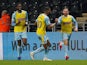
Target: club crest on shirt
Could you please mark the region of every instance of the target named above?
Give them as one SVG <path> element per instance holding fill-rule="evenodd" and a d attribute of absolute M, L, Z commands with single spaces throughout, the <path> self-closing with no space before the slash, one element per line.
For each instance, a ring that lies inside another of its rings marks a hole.
<path fill-rule="evenodd" d="M 66 24 L 71 24 L 71 22 L 61 22 L 65 25 Z"/>

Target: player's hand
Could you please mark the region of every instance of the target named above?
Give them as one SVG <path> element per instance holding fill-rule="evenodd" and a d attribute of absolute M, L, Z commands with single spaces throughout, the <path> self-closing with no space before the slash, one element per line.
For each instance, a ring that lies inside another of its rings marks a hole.
<path fill-rule="evenodd" d="M 59 22 L 58 21 L 58 18 L 55 18 L 55 23 Z"/>
<path fill-rule="evenodd" d="M 19 21 L 15 24 L 18 25 L 20 24 L 20 21 Z"/>
<path fill-rule="evenodd" d="M 28 26 L 28 21 L 26 21 L 25 26 Z"/>
<path fill-rule="evenodd" d="M 73 30 L 76 32 L 78 32 L 78 29 L 76 28 Z"/>

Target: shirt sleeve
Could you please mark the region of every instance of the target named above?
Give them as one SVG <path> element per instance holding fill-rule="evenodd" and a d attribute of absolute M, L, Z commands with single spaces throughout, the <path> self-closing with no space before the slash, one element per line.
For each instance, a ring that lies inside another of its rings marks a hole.
<path fill-rule="evenodd" d="M 62 16 L 61 15 L 58 19 L 58 23 L 61 24 L 62 20 Z"/>
<path fill-rule="evenodd" d="M 26 11 L 26 20 L 28 23 L 28 13 Z"/>
<path fill-rule="evenodd" d="M 38 19 L 36 19 L 35 22 L 38 22 Z"/>
<path fill-rule="evenodd" d="M 72 20 L 75 25 L 76 28 L 78 28 L 78 24 L 75 18 L 72 16 Z"/>
<path fill-rule="evenodd" d="M 12 17 L 11 22 L 12 20 L 11 25 L 14 26 L 16 25 L 15 20 L 15 11 L 12 15 Z"/>
<path fill-rule="evenodd" d="M 51 24 L 50 21 L 49 17 L 46 17 L 45 20 L 46 25 L 50 25 Z"/>

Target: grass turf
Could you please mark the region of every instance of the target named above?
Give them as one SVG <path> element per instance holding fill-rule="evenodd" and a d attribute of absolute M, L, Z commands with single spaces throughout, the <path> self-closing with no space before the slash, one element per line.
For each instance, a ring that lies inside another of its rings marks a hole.
<path fill-rule="evenodd" d="M 0 61 L 0 65 L 87 65 L 87 60 L 67 60 L 69 61 L 63 60 L 55 60 L 50 62 L 46 61 L 34 60 L 36 61 L 29 60 L 25 61 L 27 60 L 16 61 L 18 60 L 10 61 L 12 60 L 3 60 L 5 61 Z"/>

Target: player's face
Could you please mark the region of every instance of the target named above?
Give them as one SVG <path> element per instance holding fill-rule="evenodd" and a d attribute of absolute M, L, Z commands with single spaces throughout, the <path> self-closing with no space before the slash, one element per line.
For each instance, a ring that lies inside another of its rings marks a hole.
<path fill-rule="evenodd" d="M 48 14 L 48 16 L 51 12 L 51 9 L 49 8 L 48 12 L 47 10 Z"/>
<path fill-rule="evenodd" d="M 69 14 L 69 10 L 68 9 L 64 9 L 63 11 L 63 15 L 67 16 Z"/>
<path fill-rule="evenodd" d="M 22 5 L 20 4 L 18 4 L 17 7 L 18 10 L 21 10 L 22 9 Z"/>

